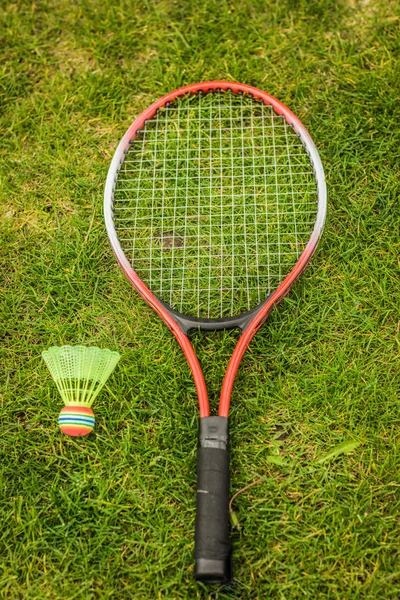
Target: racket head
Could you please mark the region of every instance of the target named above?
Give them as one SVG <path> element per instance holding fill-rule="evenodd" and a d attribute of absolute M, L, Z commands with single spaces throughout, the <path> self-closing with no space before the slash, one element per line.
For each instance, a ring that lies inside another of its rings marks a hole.
<path fill-rule="evenodd" d="M 164 96 L 152 104 L 134 121 L 121 140 L 110 166 L 105 188 L 104 209 L 107 232 L 115 254 L 126 276 L 149 305 L 153 307 L 172 330 L 177 324 L 185 334 L 191 329 L 213 330 L 238 327 L 243 331 L 256 321 L 265 304 L 274 305 L 284 296 L 307 265 L 316 248 L 326 217 L 326 187 L 323 168 L 318 152 L 306 128 L 292 112 L 274 97 L 251 86 L 230 82 L 214 81 L 185 86 Z M 210 306 L 211 296 L 216 306 Z"/>

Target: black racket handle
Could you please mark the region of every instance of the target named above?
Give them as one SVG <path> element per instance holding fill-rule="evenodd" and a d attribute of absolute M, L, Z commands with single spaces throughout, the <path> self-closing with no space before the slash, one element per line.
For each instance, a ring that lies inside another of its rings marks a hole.
<path fill-rule="evenodd" d="M 229 462 L 228 439 L 228 418 L 215 416 L 200 419 L 198 456 L 197 465 L 197 506 L 195 532 L 195 579 L 207 583 L 229 583 L 232 579 L 232 551 L 229 536 Z"/>

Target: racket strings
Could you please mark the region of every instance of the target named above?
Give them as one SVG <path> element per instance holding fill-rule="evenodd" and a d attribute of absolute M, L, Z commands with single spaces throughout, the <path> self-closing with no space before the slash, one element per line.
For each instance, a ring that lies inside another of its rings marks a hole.
<path fill-rule="evenodd" d="M 114 195 L 114 225 L 122 247 L 136 272 L 152 291 L 173 308 L 181 312 L 204 318 L 225 317 L 245 312 L 261 302 L 275 289 L 292 269 L 306 245 L 314 226 L 318 207 L 317 185 L 312 163 L 299 138 L 283 117 L 276 114 L 271 107 L 260 103 L 250 97 L 227 92 L 186 96 L 159 110 L 132 141 L 116 181 Z"/>

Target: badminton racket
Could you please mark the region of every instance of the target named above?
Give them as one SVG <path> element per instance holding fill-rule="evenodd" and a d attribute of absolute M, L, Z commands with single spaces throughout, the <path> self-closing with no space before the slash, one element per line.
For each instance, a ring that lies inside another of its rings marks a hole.
<path fill-rule="evenodd" d="M 104 210 L 108 236 L 118 261 L 128 279 L 147 304 L 153 308 L 177 339 L 191 368 L 197 392 L 200 412 L 197 470 L 197 505 L 195 531 L 195 579 L 205 582 L 228 583 L 232 578 L 231 546 L 229 532 L 229 475 L 228 416 L 233 385 L 240 362 L 251 340 L 271 311 L 289 291 L 312 257 L 323 229 L 326 213 L 326 188 L 322 164 L 317 149 L 303 124 L 287 107 L 270 95 L 249 85 L 220 81 L 213 81 L 186 86 L 161 97 L 138 116 L 122 138 L 111 162 L 105 188 Z M 223 330 L 237 327 L 241 334 L 228 366 L 222 386 L 218 416 L 211 416 L 206 386 L 200 365 L 189 339 L 190 332 Z"/>

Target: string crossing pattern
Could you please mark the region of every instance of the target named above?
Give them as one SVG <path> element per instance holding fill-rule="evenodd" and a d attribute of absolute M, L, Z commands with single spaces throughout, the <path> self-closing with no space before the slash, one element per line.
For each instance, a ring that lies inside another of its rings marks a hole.
<path fill-rule="evenodd" d="M 259 102 L 249 95 L 220 92 L 184 96 L 158 110 L 132 140 L 115 184 L 113 204 L 115 229 L 125 254 L 140 277 L 153 293 L 174 309 L 189 315 L 205 318 L 219 318 L 241 314 L 257 305 L 273 292 L 293 268 L 304 249 L 313 230 L 318 208 L 318 191 L 313 165 L 300 139 L 283 117 L 275 113 L 272 107 Z"/>

